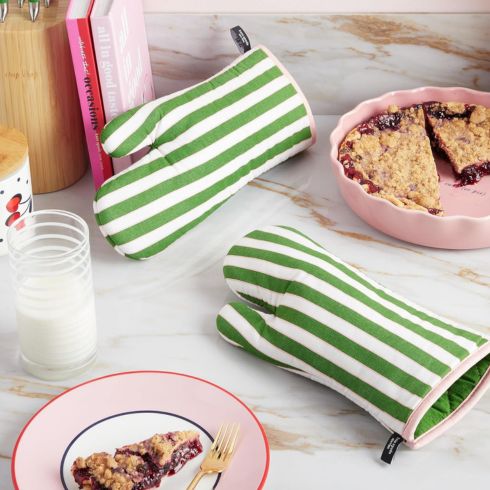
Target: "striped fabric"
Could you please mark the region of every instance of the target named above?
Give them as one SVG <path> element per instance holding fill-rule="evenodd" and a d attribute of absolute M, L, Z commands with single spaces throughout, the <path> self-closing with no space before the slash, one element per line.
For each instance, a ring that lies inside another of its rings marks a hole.
<path fill-rule="evenodd" d="M 472 382 L 475 386 L 487 374 L 490 363 L 489 344 L 480 334 L 461 328 L 438 316 L 397 296 L 352 268 L 300 233 L 290 228 L 270 226 L 250 233 L 233 246 L 224 262 L 224 274 L 230 288 L 241 297 L 265 309 L 265 313 L 241 303 L 231 303 L 223 308 L 217 319 L 218 330 L 225 339 L 267 361 L 315 380 L 340 392 L 369 412 L 389 430 L 403 435 L 407 441 L 412 443 L 445 420 L 444 407 L 431 409 L 432 403 L 423 409 L 423 401 L 442 388 L 442 383 L 448 381 L 451 373 L 465 362 L 474 367 L 476 379 Z M 416 411 L 419 422 L 411 435 L 406 433 L 406 426 Z M 473 391 L 466 376 L 462 392 L 468 391 L 459 404 Z M 452 400 L 447 416 L 460 405 Z M 445 403 L 441 394 L 439 405 Z"/>
<path fill-rule="evenodd" d="M 150 145 L 149 153 L 128 169 L 105 182 L 96 195 L 94 206 L 97 221 L 104 235 L 117 251 L 133 259 L 146 259 L 162 251 L 189 230 L 202 221 L 242 187 L 257 176 L 312 145 L 314 141 L 313 119 L 306 100 L 293 80 L 265 47 L 259 47 L 246 53 L 217 75 L 200 84 L 133 109 L 111 121 L 102 132 L 103 147 L 112 157 L 123 157 Z"/>

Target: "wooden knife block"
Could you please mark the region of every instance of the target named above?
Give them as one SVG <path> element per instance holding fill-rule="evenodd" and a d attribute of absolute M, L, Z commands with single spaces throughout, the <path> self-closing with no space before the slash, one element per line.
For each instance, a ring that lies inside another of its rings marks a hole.
<path fill-rule="evenodd" d="M 80 179 L 86 171 L 88 160 L 86 154 L 84 133 L 79 102 L 65 22 L 68 0 L 54 0 L 46 10 L 42 1 L 38 18 L 35 23 L 30 21 L 27 0 L 21 10 L 17 5 L 17 0 L 10 0 L 8 16 L 4 24 L 0 24 L 0 124 L 19 129 L 27 136 L 33 188 L 35 194 L 50 192 L 65 188 Z"/>

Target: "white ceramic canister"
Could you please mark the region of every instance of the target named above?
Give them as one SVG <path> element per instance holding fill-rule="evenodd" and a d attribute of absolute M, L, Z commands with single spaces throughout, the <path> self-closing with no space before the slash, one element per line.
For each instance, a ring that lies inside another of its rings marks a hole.
<path fill-rule="evenodd" d="M 7 247 L 6 238 L 8 230 L 16 220 L 32 211 L 33 207 L 31 178 L 30 173 L 27 140 L 23 133 L 15 129 L 6 127 L 0 125 L 0 256 L 7 254 Z"/>

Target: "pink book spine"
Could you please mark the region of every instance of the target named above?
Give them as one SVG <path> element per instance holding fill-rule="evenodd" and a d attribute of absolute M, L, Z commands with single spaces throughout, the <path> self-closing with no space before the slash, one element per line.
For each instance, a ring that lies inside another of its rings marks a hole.
<path fill-rule="evenodd" d="M 118 69 L 118 61 L 116 57 L 116 44 L 115 33 L 113 29 L 110 16 L 105 16 L 101 17 L 92 17 L 91 22 L 94 45 L 105 113 L 107 122 L 111 121 L 115 117 L 121 113 L 122 103 L 122 97 Z"/>
<path fill-rule="evenodd" d="M 103 17 L 92 17 L 91 22 L 96 56 L 106 119 L 108 122 L 124 111 L 122 90 L 119 72 L 119 62 L 117 54 L 116 36 L 111 16 L 105 16 Z M 114 173 L 118 173 L 131 165 L 132 161 L 130 156 L 112 159 Z"/>
<path fill-rule="evenodd" d="M 88 27 L 88 22 L 84 23 L 82 19 L 73 19 L 67 18 L 66 23 L 75 74 L 79 96 L 83 122 L 85 131 L 87 146 L 92 172 L 94 184 L 97 190 L 104 181 L 112 175 L 112 167 L 110 159 L 102 150 L 100 142 L 100 132 L 104 124 L 104 116 L 102 104 L 100 97 L 96 68 L 92 44 Z"/>
<path fill-rule="evenodd" d="M 101 81 L 104 106 L 107 121 L 128 110 L 154 99 L 154 91 L 150 60 L 144 20 L 143 8 L 141 0 L 114 0 L 107 15 L 103 17 L 92 16 L 91 20 L 98 68 Z M 114 173 L 119 173 L 141 157 L 142 153 L 113 160 Z"/>

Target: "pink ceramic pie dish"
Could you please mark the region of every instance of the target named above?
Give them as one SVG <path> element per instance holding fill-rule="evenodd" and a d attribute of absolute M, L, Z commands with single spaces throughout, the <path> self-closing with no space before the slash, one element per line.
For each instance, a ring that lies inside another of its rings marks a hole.
<path fill-rule="evenodd" d="M 338 158 L 339 146 L 346 135 L 352 128 L 369 118 L 385 110 L 392 104 L 402 107 L 429 101 L 447 102 L 452 101 L 483 105 L 490 108 L 490 93 L 457 87 L 451 88 L 423 87 L 418 89 L 390 92 L 376 98 L 365 101 L 341 117 L 330 137 L 331 147 L 331 160 L 333 171 L 343 198 L 354 212 L 371 226 L 391 236 L 412 243 L 431 247 L 449 249 L 473 249 L 490 247 L 490 176 L 483 177 L 478 184 L 461 187 L 453 186 L 456 181 L 449 163 L 438 158 L 436 160 L 440 181 L 441 200 L 445 214 L 442 218 L 422 211 L 402 209 L 386 200 L 367 193 L 358 183 L 345 176 L 343 167 Z"/>

